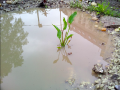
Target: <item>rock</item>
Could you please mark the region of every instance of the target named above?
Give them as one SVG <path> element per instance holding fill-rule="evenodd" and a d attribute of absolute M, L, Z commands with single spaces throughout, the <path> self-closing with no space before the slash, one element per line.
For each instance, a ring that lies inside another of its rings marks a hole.
<path fill-rule="evenodd" d="M 95 25 L 96 29 L 98 26 L 99 25 Z"/>
<path fill-rule="evenodd" d="M 7 4 L 12 4 L 12 1 L 6 1 Z"/>
<path fill-rule="evenodd" d="M 95 17 L 99 18 L 102 16 L 98 15 Z"/>
<path fill-rule="evenodd" d="M 16 8 L 14 9 L 17 11 L 20 9 Z"/>
<path fill-rule="evenodd" d="M 90 11 L 86 12 L 89 14 L 90 14 Z"/>
<path fill-rule="evenodd" d="M 100 30 L 103 28 L 101 27 L 96 28 L 99 30 Z"/>
<path fill-rule="evenodd" d="M 11 11 L 15 10 L 13 9 L 15 8 L 10 8 Z"/>
<path fill-rule="evenodd" d="M 98 84 L 101 83 L 101 79 L 97 79 L 99 80 L 95 80 L 94 84 Z"/>
<path fill-rule="evenodd" d="M 115 85 L 115 90 L 120 90 L 120 85 Z"/>
<path fill-rule="evenodd" d="M 105 45 L 105 43 L 100 44 L 103 45 Z"/>
<path fill-rule="evenodd" d="M 102 28 L 101 31 L 106 31 L 106 28 Z"/>
<path fill-rule="evenodd" d="M 98 5 L 94 2 L 92 2 L 91 4 L 92 6 L 96 6 Z"/>
<path fill-rule="evenodd" d="M 6 13 L 7 12 L 11 11 L 9 9 L 5 9 Z"/>
<path fill-rule="evenodd" d="M 111 79 L 117 80 L 117 79 L 119 76 L 120 75 L 114 74 L 111 76 Z"/>
<path fill-rule="evenodd" d="M 114 30 L 118 32 L 119 30 L 120 32 L 120 27 L 119 27 Z"/>
<path fill-rule="evenodd" d="M 93 20 L 95 21 L 99 19 L 96 17 L 92 17 L 92 21 Z"/>
<path fill-rule="evenodd" d="M 0 10 L 3 10 L 3 7 L 0 7 Z"/>
<path fill-rule="evenodd" d="M 41 7 L 45 8 L 45 6 L 44 2 L 41 2 L 41 3 L 37 5 L 37 7 Z"/>
<path fill-rule="evenodd" d="M 50 6 L 47 7 L 50 8 Z"/>
<path fill-rule="evenodd" d="M 107 28 L 116 28 L 120 27 L 120 18 L 113 17 L 109 16 L 104 16 L 102 17 L 101 18 L 101 22 L 104 23 L 104 27 Z"/>
<path fill-rule="evenodd" d="M 97 73 L 103 74 L 104 72 L 103 65 L 101 64 L 95 64 L 92 70 Z"/>
<path fill-rule="evenodd" d="M 104 27 L 108 28 L 116 28 L 120 27 L 120 25 L 111 25 L 107 26 Z"/>
<path fill-rule="evenodd" d="M 71 52 L 69 53 L 67 54 L 70 55 L 73 53 Z"/>
<path fill-rule="evenodd" d="M 85 9 L 81 10 L 84 12 L 85 12 Z"/>
<path fill-rule="evenodd" d="M 88 0 L 88 4 L 90 2 L 93 2 L 93 0 Z"/>

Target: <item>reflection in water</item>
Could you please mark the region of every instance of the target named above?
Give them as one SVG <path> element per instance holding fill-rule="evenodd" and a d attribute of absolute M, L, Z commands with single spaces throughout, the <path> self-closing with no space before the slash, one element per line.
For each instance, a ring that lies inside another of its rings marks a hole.
<path fill-rule="evenodd" d="M 62 61 L 66 61 L 70 64 L 72 65 L 72 64 L 68 57 L 68 53 L 66 52 L 65 47 L 61 47 L 63 48 L 57 50 L 58 53 L 59 51 L 58 58 L 58 59 L 54 60 L 53 64 L 54 62 L 54 64 L 58 62 L 57 61 L 59 60 L 59 56 L 61 52 L 62 57 Z M 68 48 L 70 48 L 72 47 L 68 45 Z"/>
<path fill-rule="evenodd" d="M 38 9 L 47 17 L 47 13 L 48 15 L 47 11 L 48 13 L 47 9 L 43 8 L 42 9 Z"/>
<path fill-rule="evenodd" d="M 110 56 L 110 53 L 108 52 L 112 51 L 107 47 L 110 47 L 111 43 L 110 42 L 111 38 L 110 40 L 111 37 L 107 35 L 106 34 L 105 32 L 101 32 L 101 31 L 95 29 L 97 28 L 93 27 L 97 24 L 90 21 L 91 16 L 86 13 L 82 12 L 78 12 L 76 17 L 75 17 L 74 21 L 70 27 L 71 29 L 71 31 L 73 31 L 79 34 L 86 39 L 92 43 L 102 49 L 101 50 L 100 57 L 101 55 L 104 59 L 109 56 Z M 75 10 L 73 9 L 66 9 L 68 10 L 64 9 L 61 9 L 62 12 L 69 17 Z M 105 43 L 107 45 L 102 46 L 101 43 Z M 103 25 L 99 24 L 97 25 L 100 27 Z"/>
<path fill-rule="evenodd" d="M 7 77 L 9 72 L 10 73 L 13 66 L 14 68 L 22 65 L 24 60 L 23 61 L 23 57 L 21 55 L 23 51 L 22 46 L 23 45 L 27 44 L 27 41 L 28 43 L 26 36 L 27 38 L 28 33 L 24 31 L 24 29 L 22 27 L 24 24 L 21 19 L 22 18 L 14 19 L 13 16 L 10 14 L 5 14 L 5 15 L 1 17 L 1 24 L 2 22 L 1 27 L 1 83 L 2 81 L 2 77 L 3 79 L 6 75 Z M 14 23 L 10 23 L 13 21 L 11 20 L 15 20 Z"/>
<path fill-rule="evenodd" d="M 56 36 L 57 31 L 54 28 L 51 23 L 56 24 L 60 29 L 61 22 L 63 17 L 68 18 L 67 16 L 71 15 L 71 13 L 73 13 L 72 9 L 64 9 L 60 11 L 59 9 L 52 9 L 48 15 L 47 16 L 47 17 L 43 15 L 41 9 L 29 9 L 29 11 L 33 12 L 31 15 L 27 13 L 19 15 L 17 13 L 13 16 L 19 18 L 17 17 L 21 17 L 21 20 L 20 18 L 15 20 L 15 23 L 9 23 L 14 21 L 12 16 L 10 15 L 6 15 L 2 21 L 2 41 L 1 39 L 2 45 L 2 75 L 1 73 L 3 82 L 1 85 L 3 89 L 4 90 L 31 90 L 35 89 L 36 90 L 39 88 L 39 90 L 73 90 L 73 89 L 63 82 L 69 78 L 75 78 L 78 83 L 84 81 L 89 82 L 87 81 L 92 82 L 96 79 L 94 73 L 91 72 L 94 64 L 98 62 L 102 62 L 105 66 L 106 62 L 103 59 L 102 54 L 100 57 L 101 51 L 105 50 L 108 43 L 107 40 L 108 37 L 103 37 L 106 39 L 101 38 L 103 34 L 101 32 L 94 30 L 94 23 L 89 22 L 89 16 L 88 16 L 84 13 L 78 12 L 78 17 L 77 15 L 71 27 L 70 34 L 74 34 L 74 36 L 69 44 L 70 46 L 60 49 L 62 50 L 57 50 L 56 46 L 59 42 L 58 38 Z M 101 42 L 105 42 L 106 44 L 102 47 L 99 45 Z M 44 26 L 40 28 L 37 26 L 39 22 Z M 23 23 L 23 21 L 26 25 L 30 25 L 28 26 L 24 26 L 22 29 Z M 19 68 L 13 68 L 11 67 L 16 67 L 18 66 L 22 66 Z M 72 52 L 72 55 L 68 55 L 69 52 Z M 28 37 L 27 34 L 25 31 L 29 32 L 29 33 Z M 29 44 L 25 45 L 28 42 L 26 41 L 29 40 Z M 36 18 L 38 14 L 39 18 Z M 24 64 L 22 64 L 23 62 L 23 58 L 24 60 Z M 67 13 L 65 16 L 64 12 Z M 23 30 L 24 27 L 24 32 Z"/>
<path fill-rule="evenodd" d="M 47 17 L 47 13 L 48 15 L 47 11 L 48 13 L 47 9 L 41 8 L 43 9 L 37 9 L 37 11 L 38 23 L 39 28 L 42 27 L 42 24 L 40 24 L 39 14 L 39 10 L 41 12 Z"/>
<path fill-rule="evenodd" d="M 37 11 L 38 23 L 39 28 L 42 27 L 42 24 L 40 24 L 39 15 L 38 9 Z"/>

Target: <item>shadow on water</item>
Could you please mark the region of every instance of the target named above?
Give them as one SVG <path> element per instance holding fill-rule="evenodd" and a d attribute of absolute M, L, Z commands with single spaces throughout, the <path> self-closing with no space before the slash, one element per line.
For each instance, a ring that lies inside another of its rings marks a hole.
<path fill-rule="evenodd" d="M 24 31 L 24 29 L 22 27 L 24 24 L 21 19 L 22 18 L 15 19 L 17 18 L 12 17 L 14 16 L 10 14 L 6 14 L 2 16 L 1 17 L 1 84 L 2 82 L 2 78 L 6 77 L 4 76 L 8 76 L 8 74 L 12 71 L 10 70 L 14 67 L 15 68 L 22 65 L 24 60 L 23 61 L 23 56 L 20 55 L 24 52 L 23 51 L 22 46 L 27 44 L 28 42 L 26 37 L 28 36 L 28 33 Z M 10 23 L 14 20 L 15 20 L 14 23 Z"/>

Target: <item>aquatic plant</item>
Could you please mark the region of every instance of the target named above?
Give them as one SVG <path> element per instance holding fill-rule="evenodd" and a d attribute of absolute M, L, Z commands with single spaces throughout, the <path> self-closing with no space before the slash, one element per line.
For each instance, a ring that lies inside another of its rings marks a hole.
<path fill-rule="evenodd" d="M 72 14 L 71 15 L 68 20 L 69 26 L 68 30 L 65 34 L 64 40 L 63 37 L 63 33 L 67 28 L 67 23 L 64 17 L 63 19 L 64 25 L 63 30 L 61 30 L 56 26 L 52 24 L 55 28 L 57 31 L 57 36 L 60 41 L 61 46 L 63 47 L 71 41 L 71 40 L 68 39 L 72 38 L 73 34 L 68 35 L 70 29 L 70 25 L 71 25 L 74 19 L 74 18 L 77 14 L 77 12 L 75 12 Z M 62 47 L 57 47 L 60 48 Z"/>

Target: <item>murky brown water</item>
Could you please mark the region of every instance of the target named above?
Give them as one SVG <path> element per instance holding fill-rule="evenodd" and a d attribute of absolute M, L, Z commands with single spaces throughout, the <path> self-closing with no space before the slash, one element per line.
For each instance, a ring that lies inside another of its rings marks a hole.
<path fill-rule="evenodd" d="M 53 24 L 57 25 L 60 29 L 63 23 L 62 20 L 64 16 L 67 20 L 68 18 L 74 11 L 75 10 L 65 9 L 28 9 L 30 10 L 1 15 L 1 71 L 1 81 L 2 79 L 1 88 L 3 90 L 72 90 L 72 89 L 69 85 L 65 83 L 65 80 L 67 80 L 70 78 L 75 78 L 76 80 L 77 81 L 74 81 L 79 83 L 83 81 L 88 82 L 93 82 L 96 78 L 92 70 L 94 64 L 99 63 L 107 64 L 106 60 L 102 60 L 106 57 L 106 54 L 105 54 L 108 50 L 109 43 L 110 41 L 109 36 L 104 33 L 106 32 L 97 31 L 94 27 L 95 23 L 90 21 L 90 15 L 78 11 L 78 13 L 71 27 L 70 33 L 73 33 L 74 35 L 71 41 L 67 47 L 60 49 L 62 50 L 57 50 L 57 45 L 59 45 L 59 41 L 56 35 L 57 31 L 55 29 L 52 25 Z M 69 52 L 72 52 L 72 54 L 68 55 Z M 105 45 L 101 45 L 104 41 Z"/>

